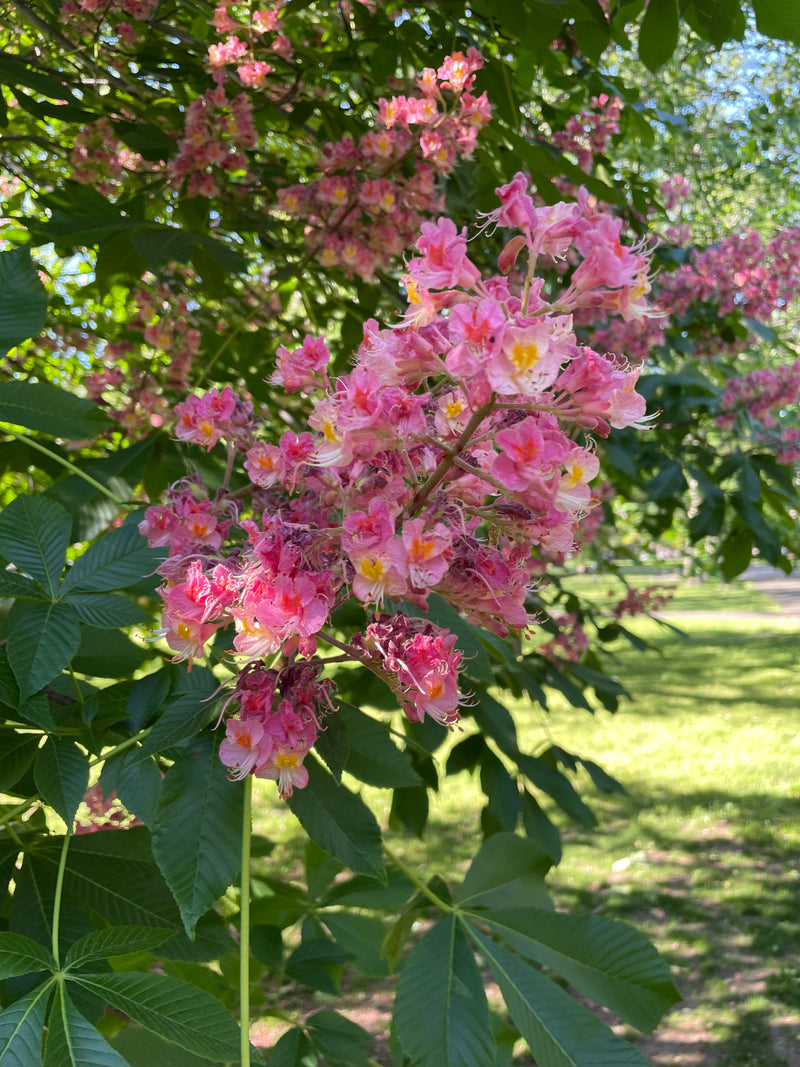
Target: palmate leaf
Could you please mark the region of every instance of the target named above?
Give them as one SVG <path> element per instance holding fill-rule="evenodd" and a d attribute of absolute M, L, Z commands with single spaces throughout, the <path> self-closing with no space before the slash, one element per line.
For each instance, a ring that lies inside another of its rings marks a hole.
<path fill-rule="evenodd" d="M 461 904 L 473 907 L 504 907 L 523 905 L 545 908 L 552 906 L 543 878 L 552 865 L 551 857 L 533 842 L 511 833 L 496 833 L 486 840 L 475 857 L 466 875 L 458 897 Z"/>
<path fill-rule="evenodd" d="M 23 599 L 42 600 L 49 599 L 39 585 L 28 578 L 13 571 L 0 569 L 0 597 L 11 597 Z"/>
<path fill-rule="evenodd" d="M 624 922 L 599 916 L 562 914 L 533 907 L 497 908 L 474 917 L 486 924 L 508 944 L 522 954 L 556 971 L 580 993 L 611 1009 L 624 1021 L 647 1033 L 655 1027 L 667 1009 L 681 999 L 667 966 L 654 947 L 642 934 Z"/>
<path fill-rule="evenodd" d="M 73 1005 L 64 986 L 60 985 L 57 989 L 48 1017 L 48 1024 L 43 1067 L 129 1067 L 128 1063 L 117 1051 L 113 1049 L 99 1032 Z"/>
<path fill-rule="evenodd" d="M 219 757 L 216 739 L 207 736 L 198 738 L 184 754 L 168 771 L 163 781 L 152 826 L 153 853 L 165 880 L 172 892 L 179 907 L 186 931 L 191 937 L 198 918 L 213 905 L 237 877 L 240 867 L 240 849 L 242 810 L 244 789 L 242 783 L 231 782 Z"/>
<path fill-rule="evenodd" d="M 618 1038 L 594 1015 L 532 966 L 502 948 L 475 928 L 470 927 L 470 934 L 478 946 L 500 988 L 513 1022 L 525 1039 L 539 1067 L 647 1067 L 647 1062 L 636 1048 Z"/>
<path fill-rule="evenodd" d="M 76 974 L 73 981 L 123 1012 L 144 1027 L 173 1044 L 217 1062 L 235 1060 L 239 1053 L 239 1030 L 233 1017 L 214 996 L 182 980 L 157 974 L 132 972 L 90 975 Z"/>
<path fill-rule="evenodd" d="M 72 523 L 69 515 L 63 507 L 43 496 L 22 495 L 13 500 L 0 514 L 0 553 L 20 570 L 26 573 L 39 582 L 51 598 L 55 598 L 58 585 L 64 568 Z"/>
<path fill-rule="evenodd" d="M 70 604 L 74 609 L 81 622 L 94 627 L 120 628 L 151 622 L 151 617 L 133 601 L 121 594 L 109 593 L 92 593 L 84 594 L 76 593 L 67 595 L 64 602 Z"/>
<path fill-rule="evenodd" d="M 22 998 L 0 1012 L 0 1067 L 42 1067 L 42 1036 L 47 1006 L 51 994 L 52 986 L 48 984 L 37 987 Z"/>
<path fill-rule="evenodd" d="M 481 976 L 458 917 L 450 915 L 437 923 L 414 949 L 405 964 L 398 984 L 395 1004 L 394 1031 L 404 1054 L 417 1067 L 495 1067 L 495 1044 Z"/>
<path fill-rule="evenodd" d="M 15 608 L 6 646 L 9 664 L 19 687 L 19 698 L 22 703 L 54 679 L 69 665 L 80 645 L 80 627 L 76 613 L 70 605 L 62 602 L 35 603 L 23 611 Z"/>

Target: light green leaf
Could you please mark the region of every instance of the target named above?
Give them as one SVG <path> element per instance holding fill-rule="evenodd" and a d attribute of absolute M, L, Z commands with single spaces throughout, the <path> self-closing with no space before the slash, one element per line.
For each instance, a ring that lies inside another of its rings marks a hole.
<path fill-rule="evenodd" d="M 508 944 L 522 954 L 557 972 L 584 996 L 611 1009 L 624 1021 L 642 1031 L 651 1032 L 666 1010 L 681 999 L 667 966 L 654 947 L 642 934 L 624 922 L 599 916 L 557 913 L 534 907 L 494 908 L 476 917 L 489 926 Z"/>
<path fill-rule="evenodd" d="M 127 1061 L 111 1047 L 97 1029 L 74 1007 L 63 985 L 57 988 L 49 1015 L 45 1048 L 44 1067 L 118 1067 L 129 1067 Z"/>
<path fill-rule="evenodd" d="M 67 603 L 36 603 L 18 611 L 23 606 L 18 603 L 13 613 L 7 644 L 8 661 L 18 685 L 20 701 L 24 703 L 30 697 L 59 675 L 70 663 L 80 644 L 80 629 L 76 613 Z"/>
<path fill-rule="evenodd" d="M 48 984 L 37 987 L 22 998 L 0 1012 L 0 1067 L 42 1067 L 42 1037 L 48 1000 L 53 986 Z"/>
<path fill-rule="evenodd" d="M 385 878 L 383 862 L 380 830 L 373 814 L 360 798 L 335 782 L 310 752 L 303 761 L 310 775 L 306 788 L 295 790 L 288 804 L 310 837 L 322 848 L 333 855 L 345 865 L 356 872 Z"/>
<path fill-rule="evenodd" d="M 47 303 L 47 295 L 27 246 L 0 251 L 0 357 L 4 357 L 10 349 L 39 333 L 45 322 Z M 0 420 L 5 418 L 0 408 Z"/>
<path fill-rule="evenodd" d="M 129 523 L 101 537 L 74 563 L 64 578 L 59 593 L 62 597 L 69 591 L 78 590 L 82 592 L 101 592 L 123 588 L 152 573 L 159 562 L 159 555 L 148 546 L 135 523 Z"/>
<path fill-rule="evenodd" d="M 395 1006 L 394 1031 L 405 1056 L 417 1067 L 495 1067 L 495 1045 L 481 976 L 457 916 L 451 915 L 437 923 L 414 949 L 405 964 L 398 983 Z"/>
<path fill-rule="evenodd" d="M 37 756 L 34 766 L 34 778 L 38 789 L 44 801 L 58 813 L 71 831 L 77 809 L 88 787 L 89 771 L 88 757 L 74 742 L 53 737 L 49 737 Z"/>
<path fill-rule="evenodd" d="M 6 931 L 0 938 L 0 980 L 45 970 L 55 970 L 57 965 L 50 951 L 39 943 L 22 935 Z"/>
<path fill-rule="evenodd" d="M 513 1022 L 527 1042 L 536 1061 L 544 1067 L 627 1067 L 647 1067 L 647 1061 L 633 1046 L 619 1039 L 593 1014 L 533 967 L 502 948 L 476 929 L 470 927 L 470 933 L 488 964 L 500 988 Z"/>
<path fill-rule="evenodd" d="M 232 1016 L 214 996 L 182 980 L 158 974 L 132 972 L 91 975 L 74 975 L 74 981 L 87 990 L 118 1009 L 146 1028 L 173 1044 L 217 1062 L 238 1059 L 239 1051 L 239 1030 Z"/>
<path fill-rule="evenodd" d="M 94 403 L 45 382 L 36 383 L 16 381 L 0 382 L 0 422 L 23 426 L 40 434 L 71 440 L 94 439 L 101 433 L 114 425 L 111 419 Z"/>
<path fill-rule="evenodd" d="M 639 57 L 649 70 L 655 71 L 670 59 L 677 45 L 680 24 L 677 0 L 650 0 L 641 25 L 638 45 Z"/>
<path fill-rule="evenodd" d="M 64 961 L 64 968 L 80 966 L 94 960 L 105 959 L 134 952 L 149 952 L 161 945 L 175 933 L 173 927 L 135 926 L 121 926 L 92 932 L 79 939 L 70 948 Z"/>
<path fill-rule="evenodd" d="M 70 542 L 71 520 L 69 514 L 58 504 L 43 496 L 22 495 L 16 498 L 0 513 L 0 553 L 21 570 L 37 580 L 53 599 L 65 565 L 67 548 Z"/>
<path fill-rule="evenodd" d="M 187 932 L 191 937 L 198 918 L 213 905 L 237 877 L 240 867 L 240 851 L 243 785 L 229 781 L 226 769 L 219 758 L 216 739 L 206 736 L 199 738 L 167 772 L 162 785 L 152 828 L 153 853 L 161 871 L 177 902 Z"/>

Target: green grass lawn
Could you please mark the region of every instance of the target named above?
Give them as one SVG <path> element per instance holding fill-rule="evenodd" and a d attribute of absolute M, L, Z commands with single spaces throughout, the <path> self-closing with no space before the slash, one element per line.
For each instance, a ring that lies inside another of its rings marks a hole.
<path fill-rule="evenodd" d="M 654 586 L 665 587 L 675 595 L 664 607 L 665 611 L 690 611 L 744 613 L 776 613 L 780 611 L 779 606 L 753 583 L 741 581 L 725 583 L 715 579 L 681 578 L 671 574 L 660 575 L 631 573 L 625 575 L 628 584 L 637 589 Z M 613 603 L 624 595 L 626 588 L 621 579 L 609 574 L 595 575 L 571 575 L 563 580 L 564 588 L 588 600 L 598 606 Z"/>
<path fill-rule="evenodd" d="M 701 1064 L 710 1067 L 795 1067 L 800 1061 L 800 733 L 798 729 L 800 620 L 777 617 L 754 621 L 723 616 L 679 620 L 686 637 L 644 618 L 632 624 L 655 648 L 645 655 L 621 644 L 614 671 L 633 695 L 614 716 L 604 711 L 593 716 L 554 701 L 550 714 L 526 704 L 514 708 L 524 746 L 534 752 L 549 740 L 599 763 L 627 787 L 627 796 L 599 794 L 586 777 L 577 782 L 598 815 L 599 827 L 588 832 L 560 821 L 565 842 L 564 860 L 549 879 L 557 904 L 629 920 L 651 937 L 671 964 L 685 999 L 667 1018 L 655 1037 L 640 1039 L 623 1030 L 656 1065 Z M 430 829 L 424 842 L 387 832 L 389 846 L 429 874 L 457 875 L 477 848 L 481 794 L 473 777 L 464 773 L 445 780 L 432 803 Z M 290 868 L 299 856 L 300 841 L 292 815 L 272 796 L 264 795 L 258 815 L 261 831 L 281 842 L 276 858 Z M 702 612 L 708 603 L 720 607 L 721 591 L 691 586 L 680 591 L 681 608 L 691 598 Z M 736 611 L 762 610 L 761 593 L 726 587 L 724 605 L 729 609 L 729 593 L 744 598 Z M 368 790 L 376 810 L 388 815 L 388 794 Z"/>

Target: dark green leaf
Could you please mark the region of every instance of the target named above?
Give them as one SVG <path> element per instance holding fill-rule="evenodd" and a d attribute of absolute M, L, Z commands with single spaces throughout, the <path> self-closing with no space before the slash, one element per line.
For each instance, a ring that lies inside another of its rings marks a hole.
<path fill-rule="evenodd" d="M 84 554 L 77 559 L 64 578 L 59 592 L 62 596 L 70 591 L 91 592 L 101 592 L 123 588 L 136 582 L 153 572 L 159 561 L 159 554 L 149 547 L 134 523 L 129 523 L 110 532 L 91 545 Z"/>
<path fill-rule="evenodd" d="M 644 1032 L 652 1031 L 668 1008 L 681 999 L 668 967 L 651 943 L 639 932 L 624 922 L 599 916 L 556 913 L 527 907 L 495 908 L 479 917 L 506 943 L 525 956 L 557 972 L 581 994 L 613 1011 L 624 1021 Z"/>
<path fill-rule="evenodd" d="M 174 934 L 174 928 L 146 926 L 119 926 L 90 933 L 81 938 L 71 946 L 64 961 L 65 968 L 83 966 L 89 962 L 137 952 L 150 952 L 161 945 Z"/>
<path fill-rule="evenodd" d="M 308 1038 L 300 1028 L 294 1027 L 282 1035 L 282 1036 L 275 1046 L 271 1049 L 267 1058 L 267 1067 L 317 1067 L 318 1061 Z"/>
<path fill-rule="evenodd" d="M 45 1050 L 44 1067 L 129 1067 L 126 1060 L 112 1048 L 96 1028 L 74 1007 L 63 985 L 58 985 L 49 1015 Z"/>
<path fill-rule="evenodd" d="M 0 751 L 0 792 L 5 792 L 15 785 L 25 773 L 33 761 L 38 749 L 39 738 L 28 734 L 18 734 L 5 740 Z"/>
<path fill-rule="evenodd" d="M 388 727 L 350 704 L 340 701 L 339 714 L 347 729 L 349 751 L 345 765 L 346 771 L 361 781 L 377 787 L 391 788 L 417 785 L 421 781 L 407 758 L 397 747 L 390 737 Z"/>
<path fill-rule="evenodd" d="M 459 893 L 459 902 L 472 907 L 507 907 L 524 903 L 542 907 L 552 906 L 543 879 L 552 865 L 552 859 L 533 842 L 511 833 L 496 833 L 486 840 L 472 862 Z"/>
<path fill-rule="evenodd" d="M 418 1067 L 495 1067 L 495 1046 L 481 976 L 457 916 L 451 915 L 438 922 L 412 951 L 401 973 L 395 1001 L 394 1032 L 405 1056 Z"/>
<path fill-rule="evenodd" d="M 341 946 L 323 937 L 305 939 L 286 961 L 286 973 L 295 980 L 311 988 L 330 995 L 337 995 L 340 991 L 341 972 L 343 964 L 352 958 L 352 954 Z"/>
<path fill-rule="evenodd" d="M 4 1009 L 0 1015 L 0 1067 L 42 1067 L 42 1041 L 47 1005 L 53 988 L 49 984 L 37 987 L 25 996 Z"/>
<path fill-rule="evenodd" d="M 58 969 L 56 963 L 50 951 L 39 943 L 25 936 L 6 931 L 0 938 L 0 980 L 35 972 Z"/>
<path fill-rule="evenodd" d="M 67 595 L 64 602 L 69 603 L 75 610 L 81 622 L 96 627 L 119 628 L 151 622 L 151 617 L 131 600 L 122 595 L 110 593 L 88 594 L 76 593 Z"/>
<path fill-rule="evenodd" d="M 7 644 L 8 660 L 19 688 L 20 701 L 24 702 L 59 675 L 70 663 L 80 644 L 80 629 L 76 612 L 67 603 L 36 603 L 20 613 L 15 609 Z"/>
<path fill-rule="evenodd" d="M 308 1035 L 313 1045 L 319 1052 L 330 1067 L 369 1067 L 374 1061 L 367 1055 L 366 1048 L 371 1041 L 371 1035 L 360 1026 L 335 1011 L 321 1011 L 311 1015 L 307 1021 Z"/>
<path fill-rule="evenodd" d="M 383 921 L 374 916 L 339 911 L 335 912 L 326 910 L 318 916 L 339 945 L 352 955 L 354 963 L 360 974 L 373 978 L 383 977 L 388 974 L 388 965 L 381 950 L 386 931 Z"/>
<path fill-rule="evenodd" d="M 103 431 L 115 425 L 96 404 L 45 382 L 36 383 L 17 381 L 0 382 L 0 421 L 25 427 L 38 433 L 69 440 L 94 439 Z"/>
<path fill-rule="evenodd" d="M 655 71 L 670 59 L 677 45 L 679 30 L 679 16 L 677 0 L 650 0 L 649 4 L 641 25 L 638 45 L 639 57 L 649 70 Z"/>
<path fill-rule="evenodd" d="M 4 357 L 9 350 L 39 333 L 44 325 L 47 305 L 47 295 L 27 247 L 0 250 L 0 357 Z M 3 391 L 7 386 L 21 383 L 7 382 L 0 384 L 0 420 L 23 425 L 28 424 L 8 417 L 3 408 Z"/>
<path fill-rule="evenodd" d="M 72 741 L 49 737 L 39 752 L 34 765 L 34 775 L 37 787 L 44 801 L 58 813 L 71 831 L 76 811 L 88 787 L 89 771 L 89 761 L 85 753 Z"/>
<path fill-rule="evenodd" d="M 304 789 L 295 790 L 288 804 L 308 834 L 319 846 L 332 854 L 346 866 L 357 872 L 380 877 L 384 876 L 380 830 L 372 813 L 360 798 L 335 782 L 310 753 L 304 763 L 309 773 L 309 781 Z"/>
<path fill-rule="evenodd" d="M 726 581 L 730 581 L 746 570 L 752 560 L 753 546 L 753 535 L 748 529 L 739 529 L 728 536 L 722 543 L 720 547 L 720 570 Z"/>
<path fill-rule="evenodd" d="M 243 784 L 231 782 L 218 754 L 218 746 L 214 738 L 206 736 L 197 739 L 171 767 L 164 778 L 153 823 L 153 852 L 160 869 L 178 904 L 187 933 L 191 936 L 199 917 L 208 910 L 234 881 L 239 872 L 243 790 Z"/>
<path fill-rule="evenodd" d="M 140 757 L 148 756 L 163 750 L 186 738 L 193 737 L 217 715 L 214 703 L 209 700 L 210 692 L 201 691 L 185 693 L 168 703 L 163 713 L 152 728 L 150 733 L 138 751 Z"/>
<path fill-rule="evenodd" d="M 105 764 L 101 777 L 104 796 L 115 791 L 127 810 L 136 816 L 151 829 L 155 818 L 162 779 L 162 774 L 152 759 L 142 759 L 138 751 L 133 749 L 116 756 Z"/>
<path fill-rule="evenodd" d="M 505 950 L 474 928 L 469 929 L 499 986 L 512 1019 L 525 1039 L 537 1061 L 550 1067 L 623 1067 L 647 1067 L 647 1062 L 633 1046 L 619 1039 L 594 1015 L 534 968 Z"/>
<path fill-rule="evenodd" d="M 767 37 L 774 37 L 800 44 L 800 9 L 794 0 L 753 0 L 753 7 L 756 17 L 756 26 L 759 32 Z"/>
<path fill-rule="evenodd" d="M 41 600 L 49 600 L 39 584 L 16 572 L 5 569 L 0 569 L 0 597 L 11 597 L 24 599 Z"/>
<path fill-rule="evenodd" d="M 314 746 L 316 752 L 324 761 L 337 784 L 341 784 L 341 776 L 350 753 L 349 734 L 347 726 L 340 712 L 325 719 L 324 729 L 319 733 Z"/>
<path fill-rule="evenodd" d="M 561 861 L 562 851 L 560 834 L 558 829 L 552 822 L 532 795 L 526 789 L 522 797 L 522 816 L 524 828 L 529 839 L 547 855 L 551 858 L 553 864 L 557 864 Z"/>
<path fill-rule="evenodd" d="M 184 981 L 167 976 L 149 973 L 111 973 L 94 975 L 75 975 L 73 979 L 85 989 L 109 1003 L 145 1027 L 173 1044 L 217 1062 L 237 1059 L 239 1052 L 239 1031 L 234 1019 L 216 998 Z"/>
<path fill-rule="evenodd" d="M 43 496 L 22 495 L 13 500 L 0 514 L 0 553 L 20 570 L 37 580 L 53 599 L 64 568 L 71 527 L 71 520 L 67 512 L 59 505 Z"/>

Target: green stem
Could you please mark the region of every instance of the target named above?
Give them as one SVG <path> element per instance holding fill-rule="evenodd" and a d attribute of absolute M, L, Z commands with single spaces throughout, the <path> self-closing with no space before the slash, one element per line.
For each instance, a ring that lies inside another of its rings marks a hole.
<path fill-rule="evenodd" d="M 247 774 L 244 780 L 244 796 L 242 826 L 241 868 L 240 889 L 240 1017 L 241 1067 L 251 1067 L 249 1033 L 250 1011 L 249 986 L 250 974 L 249 962 L 250 948 L 250 860 L 252 827 L 251 822 L 252 798 L 252 775 Z"/>
<path fill-rule="evenodd" d="M 121 500 L 109 489 L 72 463 L 30 437 L 6 429 L 4 432 L 49 457 L 85 481 L 111 500 L 120 507 L 128 507 L 127 502 Z"/>
<path fill-rule="evenodd" d="M 60 966 L 59 942 L 59 929 L 62 894 L 67 854 L 70 838 L 70 828 L 68 827 L 64 839 L 61 852 L 57 877 L 53 910 L 52 937 L 52 953 L 57 965 Z"/>
<path fill-rule="evenodd" d="M 114 756 L 126 750 L 147 736 L 153 727 L 148 727 L 142 729 L 136 734 L 126 739 L 108 751 L 103 753 L 99 756 L 90 762 L 89 766 L 92 767 L 100 763 L 103 763 Z"/>
<path fill-rule="evenodd" d="M 453 914 L 457 909 L 442 899 L 435 893 L 384 844 L 383 849 L 384 853 L 389 861 L 399 868 L 402 872 L 439 910 L 445 914 Z"/>
<path fill-rule="evenodd" d="M 35 804 L 31 799 L 27 799 L 0 817 L 0 827 L 7 826 L 8 831 L 17 841 L 19 840 L 13 832 L 9 824 Z"/>

